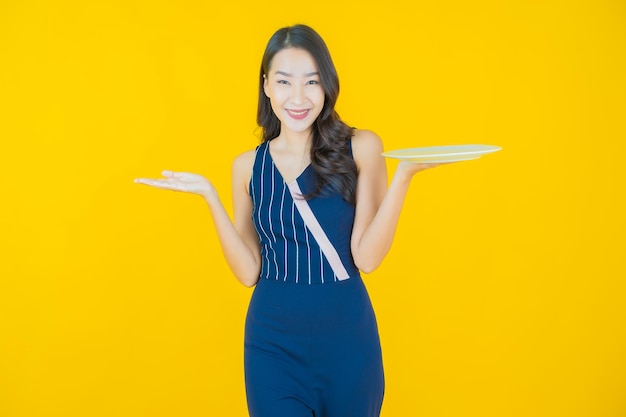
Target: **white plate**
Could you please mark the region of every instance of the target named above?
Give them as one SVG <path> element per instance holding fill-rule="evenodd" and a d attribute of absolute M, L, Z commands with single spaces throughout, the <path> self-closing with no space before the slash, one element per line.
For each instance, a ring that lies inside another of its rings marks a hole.
<path fill-rule="evenodd" d="M 501 150 L 502 148 L 498 146 L 488 145 L 451 145 L 447 146 L 438 146 L 415 148 L 400 149 L 383 153 L 382 155 L 386 157 L 413 162 L 428 163 L 453 162 L 477 159 L 483 155 Z"/>

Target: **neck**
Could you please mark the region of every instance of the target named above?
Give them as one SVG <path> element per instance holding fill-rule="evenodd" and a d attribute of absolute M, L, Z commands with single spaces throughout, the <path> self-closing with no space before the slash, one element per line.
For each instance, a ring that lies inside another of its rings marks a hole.
<path fill-rule="evenodd" d="M 288 150 L 294 151 L 300 153 L 305 153 L 310 149 L 310 145 L 312 140 L 312 132 L 309 130 L 302 132 L 295 132 L 283 130 L 277 138 L 279 143 L 280 141 L 283 147 Z"/>

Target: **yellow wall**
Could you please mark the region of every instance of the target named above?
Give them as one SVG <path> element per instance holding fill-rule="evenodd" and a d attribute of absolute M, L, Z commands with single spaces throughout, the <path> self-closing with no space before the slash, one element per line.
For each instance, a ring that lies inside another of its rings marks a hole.
<path fill-rule="evenodd" d="M 75 1 L 3 0 L 0 6 L 0 417 L 69 417 L 246 416 L 242 356 L 243 324 L 250 291 L 237 283 L 223 262 L 207 208 L 198 197 L 155 190 L 132 183 L 133 177 L 158 175 L 162 169 L 196 171 L 213 179 L 230 211 L 230 162 L 236 154 L 255 146 L 256 76 L 264 44 L 277 27 L 300 22 L 312 25 L 327 39 L 343 84 L 338 111 L 351 124 L 378 132 L 388 149 L 445 144 L 484 143 L 504 146 L 497 154 L 419 174 L 412 185 L 393 250 L 379 270 L 365 278 L 379 318 L 387 380 L 383 417 L 410 416 L 431 417 L 626 416 L 624 173 L 626 89 L 626 7 L 622 1 L 494 0 L 434 2 L 387 1 L 239 2 L 127 0 Z"/>

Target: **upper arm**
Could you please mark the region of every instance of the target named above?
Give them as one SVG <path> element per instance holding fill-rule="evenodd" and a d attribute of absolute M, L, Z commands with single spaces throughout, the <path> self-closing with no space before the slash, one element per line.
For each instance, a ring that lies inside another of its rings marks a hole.
<path fill-rule="evenodd" d="M 252 215 L 253 207 L 252 200 L 249 194 L 249 185 L 256 151 L 252 150 L 244 153 L 235 158 L 232 167 L 232 192 L 234 216 L 234 226 L 246 244 L 255 254 L 260 252 L 260 246 L 258 236 L 252 220 Z"/>
<path fill-rule="evenodd" d="M 353 155 L 357 166 L 358 174 L 356 194 L 356 210 L 351 242 L 353 250 L 360 241 L 363 234 L 377 213 L 387 190 L 387 172 L 385 160 L 381 154 L 383 150 L 382 140 L 374 133 L 366 130 L 356 130 L 352 142 Z"/>

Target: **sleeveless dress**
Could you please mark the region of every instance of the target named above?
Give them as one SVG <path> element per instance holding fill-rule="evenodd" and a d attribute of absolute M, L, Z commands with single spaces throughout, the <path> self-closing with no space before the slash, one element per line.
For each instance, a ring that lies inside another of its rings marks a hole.
<path fill-rule="evenodd" d="M 257 147 L 249 192 L 253 202 L 253 221 L 260 240 L 262 260 L 260 277 L 252 295 L 246 318 L 244 345 L 244 363 L 247 401 L 250 417 L 379 417 L 383 399 L 384 381 L 381 351 L 376 320 L 368 294 L 351 256 L 350 241 L 355 209 L 337 193 L 326 189 L 318 196 L 306 201 L 319 224 L 334 247 L 349 277 L 338 277 L 320 245 L 303 219 L 289 190 L 290 185 L 297 185 L 303 194 L 313 192 L 315 185 L 315 174 L 310 164 L 292 184 L 286 184 L 274 164 L 269 151 L 269 141 Z"/>

